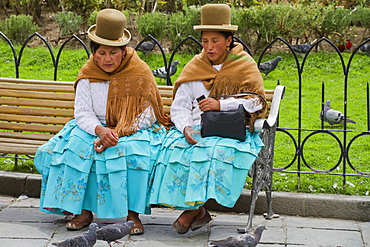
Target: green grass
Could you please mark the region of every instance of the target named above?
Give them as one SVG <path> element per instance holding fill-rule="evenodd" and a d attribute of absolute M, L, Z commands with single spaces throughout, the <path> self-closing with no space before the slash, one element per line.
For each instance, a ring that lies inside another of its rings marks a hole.
<path fill-rule="evenodd" d="M 301 100 L 302 106 L 302 128 L 309 129 L 322 129 L 320 120 L 322 83 L 325 83 L 325 100 L 330 98 L 332 107 L 337 110 L 343 111 L 344 92 L 344 74 L 340 60 L 336 52 L 312 52 L 306 61 L 302 75 L 302 89 Z M 345 186 L 343 186 L 343 176 L 315 174 L 301 174 L 299 180 L 297 174 L 274 172 L 273 190 L 278 191 L 364 195 L 369 195 L 370 177 L 347 176 Z M 278 81 L 287 88 L 280 110 L 279 126 L 286 128 L 298 128 L 299 82 L 296 65 L 293 55 L 285 52 L 283 48 L 281 51 L 263 58 L 262 62 L 272 59 L 278 55 L 283 58 L 276 69 L 267 76 L 263 76 L 266 89 L 274 89 Z M 348 87 L 347 112 L 358 124 L 348 124 L 347 129 L 353 131 L 367 131 L 366 94 L 366 86 L 370 81 L 370 56 L 360 53 L 355 55 L 350 68 Z M 344 142 L 344 133 L 334 130 L 343 130 L 343 126 L 330 126 L 326 123 L 323 129 L 332 130 L 333 136 L 321 133 L 310 137 L 304 146 L 304 158 L 311 167 L 318 170 L 326 170 L 335 166 L 338 162 L 340 151 L 339 144 L 335 141 L 335 137 Z M 46 46 L 36 48 L 26 48 L 22 56 L 20 68 L 20 78 L 53 80 L 54 69 Z M 86 52 L 81 49 L 65 49 L 62 54 L 58 71 L 58 80 L 69 81 L 74 81 L 79 69 L 87 59 Z M 349 151 L 350 160 L 357 169 L 369 173 L 370 171 L 370 134 L 358 138 L 354 141 Z M 275 146 L 274 168 L 282 168 L 286 166 L 292 161 L 295 154 L 295 148 L 290 138 L 282 132 L 277 132 Z M 15 71 L 10 48 L 4 43 L 0 42 L 0 77 L 15 77 Z M 153 69 L 163 66 L 163 59 L 161 54 L 143 55 L 139 53 L 140 57 Z M 176 80 L 185 65 L 194 55 L 178 54 L 173 58 L 180 61 L 177 73 L 171 77 L 172 83 Z M 35 172 L 31 162 L 24 165 L 18 165 L 17 169 L 26 172 Z M 346 143 L 360 133 L 350 131 L 346 137 Z M 344 173 L 343 160 L 333 172 L 338 173 Z M 291 171 L 298 171 L 298 164 L 297 160 L 286 170 Z M 0 170 L 12 170 L 12 164 L 0 164 Z M 350 57 L 350 53 L 342 53 L 346 66 Z M 295 139 L 299 138 L 297 130 L 288 130 Z M 301 136 L 302 140 L 312 132 L 310 131 L 302 131 Z M 311 171 L 301 162 L 301 171 Z M 347 165 L 346 173 L 355 173 Z M 158 84 L 165 84 L 164 80 L 157 79 Z M 303 56 L 298 56 L 299 61 L 302 65 Z M 16 47 L 18 53 L 21 47 Z M 298 179 L 301 183 L 298 189 Z M 57 55 L 57 48 L 53 52 Z M 256 62 L 259 57 L 255 56 Z"/>

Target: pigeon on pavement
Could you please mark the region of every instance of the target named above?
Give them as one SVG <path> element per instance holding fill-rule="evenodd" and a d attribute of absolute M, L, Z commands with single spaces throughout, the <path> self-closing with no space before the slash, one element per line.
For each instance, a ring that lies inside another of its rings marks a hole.
<path fill-rule="evenodd" d="M 365 43 L 367 44 L 362 45 L 360 48 L 361 51 L 366 53 L 370 54 L 370 43 Z"/>
<path fill-rule="evenodd" d="M 260 63 L 258 69 L 259 67 L 260 72 L 265 74 L 266 76 L 277 67 L 278 63 L 278 62 L 284 60 L 279 56 L 278 55 L 275 59 L 262 63 Z"/>
<path fill-rule="evenodd" d="M 255 247 L 259 243 L 263 231 L 266 230 L 265 226 L 261 225 L 259 225 L 254 231 L 253 233 L 246 233 L 236 237 L 227 237 L 229 238 L 223 240 L 213 241 L 210 243 L 214 246 L 223 247 Z"/>
<path fill-rule="evenodd" d="M 135 225 L 133 221 L 128 221 L 124 223 L 120 223 L 110 224 L 105 226 L 96 231 L 97 238 L 98 240 L 102 240 L 107 242 L 109 246 L 111 246 L 111 242 L 117 243 L 121 243 L 117 240 L 122 238 L 127 235 L 130 231 L 131 227 Z"/>
<path fill-rule="evenodd" d="M 156 44 L 154 41 L 148 41 L 144 42 L 134 49 L 138 50 L 136 51 L 140 51 L 144 53 L 144 55 L 146 55 L 153 50 Z"/>
<path fill-rule="evenodd" d="M 153 75 L 162 79 L 167 77 L 167 73 L 165 67 L 163 67 L 153 70 L 152 71 Z M 171 65 L 169 69 L 169 76 L 171 76 L 175 74 L 177 70 L 177 66 L 179 63 L 178 59 L 177 61 L 176 59 Z"/>
<path fill-rule="evenodd" d="M 291 45 L 294 51 L 298 53 L 302 53 L 303 54 L 308 53 L 309 49 L 310 51 L 311 46 L 311 42 L 308 42 L 304 44 Z"/>
<path fill-rule="evenodd" d="M 65 240 L 59 243 L 51 243 L 54 245 L 60 247 L 90 247 L 94 246 L 97 240 L 97 236 L 96 232 L 98 228 L 98 227 L 97 223 L 90 223 L 88 232 L 85 232 L 80 235 Z"/>
<path fill-rule="evenodd" d="M 343 113 L 339 112 L 341 111 L 333 110 L 330 105 L 330 100 L 327 100 L 325 106 L 324 104 L 324 109 L 321 117 L 321 114 L 320 117 L 322 120 L 322 115 L 324 121 L 329 123 L 331 126 L 335 124 L 339 124 L 344 123 L 345 120 L 346 122 L 347 123 L 352 123 L 356 124 L 356 122 L 350 119 L 349 119 L 348 115 L 347 118 Z"/>

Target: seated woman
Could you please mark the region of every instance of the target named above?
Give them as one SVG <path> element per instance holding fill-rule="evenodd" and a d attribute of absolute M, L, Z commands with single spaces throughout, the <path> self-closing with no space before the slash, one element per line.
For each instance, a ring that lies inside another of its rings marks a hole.
<path fill-rule="evenodd" d="M 260 149 L 264 146 L 258 134 L 252 132 L 254 120 L 265 113 L 266 103 L 255 95 L 250 95 L 240 98 L 233 97 L 221 98 L 220 95 L 232 95 L 245 92 L 253 92 L 264 96 L 263 80 L 255 62 L 243 49 L 241 44 L 234 44 L 232 31 L 237 31 L 237 26 L 230 24 L 230 8 L 224 4 L 207 4 L 201 8 L 201 25 L 193 27 L 197 31 L 202 31 L 201 38 L 203 49 L 201 53 L 193 58 L 185 67 L 174 86 L 174 99 L 171 109 L 171 118 L 176 127 L 171 128 L 164 141 L 150 181 L 149 203 L 170 206 L 174 208 L 185 210 L 173 224 L 174 229 L 181 234 L 198 229 L 210 221 L 211 217 L 203 206 L 207 201 L 212 198 L 225 207 L 233 207 L 241 193 L 249 170 L 258 155 Z M 200 129 L 201 112 L 213 110 L 220 111 L 236 110 L 241 103 L 251 117 L 247 119 L 249 130 L 246 126 L 246 137 L 245 141 L 214 136 L 200 139 L 194 138 Z M 198 103 L 196 99 L 203 95 L 207 97 Z"/>
<path fill-rule="evenodd" d="M 88 35 L 91 40 L 92 55 L 79 72 L 75 85 L 76 90 L 74 119 L 70 120 L 60 132 L 39 148 L 35 158 L 35 165 L 42 175 L 42 185 L 40 201 L 40 209 L 47 213 L 62 214 L 75 214 L 74 218 L 66 224 L 68 230 L 79 230 L 93 221 L 93 211 L 100 218 L 118 218 L 127 216 L 127 220 L 133 220 L 135 224 L 130 231 L 131 234 L 141 234 L 144 230 L 138 214 L 149 214 L 151 209 L 147 205 L 148 179 L 165 133 L 164 125 L 168 124 L 169 120 L 164 114 L 160 95 L 150 68 L 139 58 L 134 49 L 126 46 L 132 36 L 125 27 L 126 17 L 122 12 L 112 9 L 104 9 L 97 14 L 97 24 L 89 28 Z"/>

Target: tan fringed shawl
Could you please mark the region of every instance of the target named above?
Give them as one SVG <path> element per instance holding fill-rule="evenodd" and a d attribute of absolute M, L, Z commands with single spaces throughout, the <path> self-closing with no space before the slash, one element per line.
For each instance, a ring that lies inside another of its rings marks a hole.
<path fill-rule="evenodd" d="M 138 123 L 138 119 L 147 107 L 152 106 L 157 121 L 167 127 L 169 124 L 169 117 L 164 114 L 162 100 L 159 92 L 157 88 L 155 79 L 148 65 L 143 61 L 139 57 L 134 49 L 130 47 L 126 47 L 126 54 L 121 64 L 117 70 L 110 74 L 105 72 L 97 66 L 93 59 L 92 54 L 86 63 L 81 69 L 75 83 L 75 88 L 80 79 L 89 79 L 90 83 L 99 82 L 105 82 L 110 83 L 109 87 L 106 111 L 106 122 L 108 127 L 114 128 L 119 137 L 131 135 L 137 131 Z"/>
<path fill-rule="evenodd" d="M 184 68 L 174 86 L 174 94 L 181 83 L 184 83 L 194 81 L 202 81 L 207 90 L 210 90 L 210 97 L 217 99 L 219 99 L 218 95 L 231 95 L 246 92 L 254 92 L 264 96 L 264 89 L 263 80 L 259 71 L 256 63 L 248 53 L 244 51 L 241 44 L 237 44 L 228 55 L 220 71 L 214 69 L 204 50 L 199 54 L 195 56 Z M 262 110 L 252 113 L 250 118 L 246 119 L 251 131 L 253 131 L 253 124 L 256 119 L 264 115 L 266 108 L 265 102 L 262 102 L 263 106 Z M 251 97 L 256 97 L 255 95 L 253 96 L 247 96 L 244 98 Z"/>

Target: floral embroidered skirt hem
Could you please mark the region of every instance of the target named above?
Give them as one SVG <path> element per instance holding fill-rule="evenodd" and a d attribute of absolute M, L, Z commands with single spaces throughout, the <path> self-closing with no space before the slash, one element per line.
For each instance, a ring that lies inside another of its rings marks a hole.
<path fill-rule="evenodd" d="M 200 139 L 197 144 L 191 145 L 187 143 L 183 134 L 173 127 L 169 131 L 164 140 L 158 158 L 158 160 L 154 166 L 150 181 L 149 204 L 154 204 L 163 205 L 179 209 L 188 210 L 195 209 L 202 205 L 209 199 L 213 198 L 220 204 L 226 207 L 233 207 L 240 195 L 244 186 L 248 172 L 264 144 L 257 133 L 250 133 L 246 130 L 247 137 L 245 141 L 241 142 L 234 139 L 217 137 L 208 137 Z"/>
<path fill-rule="evenodd" d="M 159 150 L 161 146 L 165 131 L 159 132 L 162 128 L 156 124 L 151 128 L 140 130 L 132 135 L 119 138 L 118 145 L 111 147 L 100 153 L 95 152 L 93 145 L 96 136 L 91 135 L 82 130 L 77 126 L 76 121 L 72 118 L 59 133 L 38 149 L 34 162 L 37 169 L 42 175 L 42 185 L 40 199 L 40 210 L 47 213 L 62 214 L 80 214 L 82 209 L 89 210 L 97 214 L 98 218 L 120 218 L 128 215 L 128 209 L 143 214 L 150 214 L 150 208 L 147 204 L 148 180 Z"/>

